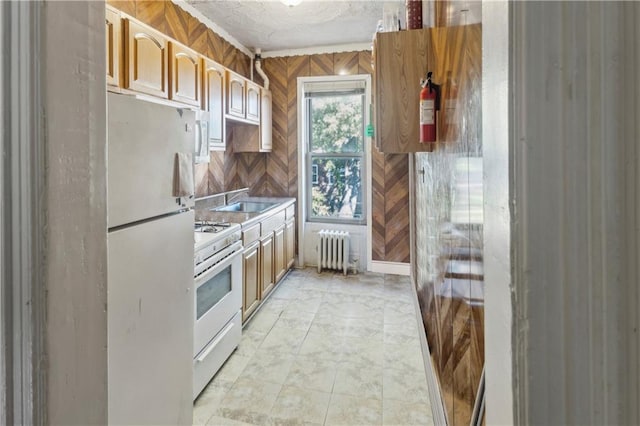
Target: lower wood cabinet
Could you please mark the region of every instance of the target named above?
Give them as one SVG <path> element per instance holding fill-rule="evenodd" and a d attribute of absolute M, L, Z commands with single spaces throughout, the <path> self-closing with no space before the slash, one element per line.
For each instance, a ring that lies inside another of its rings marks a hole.
<path fill-rule="evenodd" d="M 260 241 L 260 250 L 261 272 L 262 276 L 261 283 L 261 298 L 263 298 L 273 289 L 275 284 L 273 263 L 274 259 L 274 241 L 273 234 L 269 234 Z"/>
<path fill-rule="evenodd" d="M 286 269 L 290 268 L 294 265 L 295 259 L 295 218 L 287 219 L 284 234 L 285 244 L 285 257 Z"/>
<path fill-rule="evenodd" d="M 286 272 L 285 257 L 285 240 L 284 238 L 285 224 L 283 224 L 274 231 L 274 263 L 275 282 L 277 282 L 283 277 Z"/>
<path fill-rule="evenodd" d="M 260 267 L 259 257 L 260 241 L 255 241 L 245 248 L 243 255 L 243 321 L 259 306 L 260 298 Z"/>
<path fill-rule="evenodd" d="M 295 205 L 290 205 L 285 209 L 275 209 L 274 213 L 265 217 L 259 222 L 248 225 L 243 224 L 242 237 L 244 246 L 243 259 L 244 266 L 243 275 L 243 322 L 247 320 L 275 287 L 294 263 L 295 243 L 295 219 L 294 215 Z"/>

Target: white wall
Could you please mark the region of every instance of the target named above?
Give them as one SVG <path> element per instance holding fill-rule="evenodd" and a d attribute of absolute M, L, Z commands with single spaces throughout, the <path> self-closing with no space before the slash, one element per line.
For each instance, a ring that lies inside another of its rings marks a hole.
<path fill-rule="evenodd" d="M 546 424 L 637 424 L 640 419 L 639 410 L 638 309 L 640 305 L 638 279 L 640 224 L 638 141 L 640 137 L 640 86 L 637 82 L 640 53 L 637 23 L 640 18 L 640 7 L 637 3 L 579 2 L 516 2 L 484 5 L 485 53 L 484 123 L 485 129 L 486 212 L 485 245 L 487 385 L 487 423 Z M 508 376 L 512 372 L 513 418 L 509 413 Z M 507 61 L 498 51 L 509 50 Z M 503 24 L 508 15 L 509 27 Z"/>
<path fill-rule="evenodd" d="M 46 147 L 47 228 L 42 230 L 47 240 L 46 275 L 47 297 L 47 373 L 48 424 L 107 424 L 107 303 L 106 198 L 106 112 L 104 2 L 68 2 L 46 1 L 43 8 L 41 65 L 44 77 L 43 85 Z"/>

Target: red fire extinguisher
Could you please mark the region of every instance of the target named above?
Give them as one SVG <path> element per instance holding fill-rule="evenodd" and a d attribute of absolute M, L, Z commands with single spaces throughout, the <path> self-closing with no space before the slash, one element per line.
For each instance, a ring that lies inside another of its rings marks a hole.
<path fill-rule="evenodd" d="M 440 87 L 431 81 L 432 72 L 428 72 L 426 81 L 422 81 L 421 84 L 422 88 L 420 94 L 420 143 L 432 143 L 436 142 L 437 136 L 437 126 L 436 113 L 439 109 Z"/>

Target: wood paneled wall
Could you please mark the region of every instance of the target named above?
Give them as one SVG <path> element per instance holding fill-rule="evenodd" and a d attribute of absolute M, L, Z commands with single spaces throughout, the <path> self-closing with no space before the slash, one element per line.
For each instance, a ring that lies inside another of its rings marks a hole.
<path fill-rule="evenodd" d="M 442 143 L 432 153 L 415 153 L 416 247 L 415 265 L 417 293 L 431 354 L 438 376 L 449 424 L 469 424 L 478 390 L 484 362 L 484 296 L 482 188 L 483 183 L 482 162 L 482 28 L 480 24 L 444 28 L 424 35 L 432 38 L 433 52 L 436 56 L 434 74 L 440 76 L 449 76 L 451 81 L 443 81 L 442 95 L 444 108 L 451 105 Z"/>
<path fill-rule="evenodd" d="M 268 154 L 237 153 L 232 155 L 232 161 L 225 163 L 226 175 L 231 177 L 229 188 L 248 186 L 252 194 L 267 196 L 285 196 L 298 197 L 298 163 L 297 78 L 303 76 L 316 76 L 346 74 L 372 74 L 371 53 L 367 51 L 272 58 L 265 58 L 263 67 L 270 80 L 270 87 L 273 97 L 273 151 Z M 410 257 L 409 236 L 409 190 L 408 155 L 385 155 L 372 148 L 372 206 L 373 228 L 372 243 L 373 249 L 372 258 L 376 260 L 398 262 L 409 262 Z"/>
<path fill-rule="evenodd" d="M 107 0 L 106 3 L 148 25 L 196 51 L 201 54 L 248 78 L 250 77 L 251 58 L 236 48 L 195 18 L 175 4 L 168 0 L 137 1 L 133 0 Z M 196 196 L 203 196 L 224 191 L 226 187 L 225 178 L 228 154 L 223 152 L 212 152 L 210 156 L 212 161 L 208 164 L 199 164 L 195 166 Z"/>

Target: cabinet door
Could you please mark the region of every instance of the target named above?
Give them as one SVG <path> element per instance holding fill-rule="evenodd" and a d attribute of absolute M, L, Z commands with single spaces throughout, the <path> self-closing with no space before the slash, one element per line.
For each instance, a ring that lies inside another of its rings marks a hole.
<path fill-rule="evenodd" d="M 290 268 L 294 265 L 295 257 L 295 218 L 292 218 L 286 221 L 285 228 L 285 261 L 286 269 Z"/>
<path fill-rule="evenodd" d="M 244 250 L 243 255 L 243 321 L 259 306 L 260 296 L 259 251 L 260 242 L 256 241 Z"/>
<path fill-rule="evenodd" d="M 286 271 L 285 266 L 285 244 L 284 235 L 285 225 L 283 224 L 274 231 L 274 266 L 275 282 L 278 282 L 284 275 Z"/>
<path fill-rule="evenodd" d="M 274 251 L 274 243 L 273 233 L 271 233 L 261 240 L 260 253 L 261 273 L 262 277 L 261 284 L 261 298 L 263 299 L 272 289 L 274 285 L 274 271 L 273 267 Z"/>
<path fill-rule="evenodd" d="M 260 86 L 253 83 L 247 81 L 246 86 L 246 119 L 252 121 L 260 123 L 260 108 L 261 104 L 260 97 Z"/>
<path fill-rule="evenodd" d="M 209 120 L 209 145 L 210 149 L 224 151 L 225 149 L 225 128 L 224 109 L 225 87 L 224 80 L 225 72 L 222 66 L 210 60 L 204 59 L 204 102 L 203 109 L 208 112 Z"/>
<path fill-rule="evenodd" d="M 106 25 L 106 63 L 107 85 L 118 87 L 120 86 L 120 74 L 119 70 L 120 64 L 120 48 L 121 26 L 121 21 L 119 13 L 116 11 L 107 7 L 105 11 Z"/>
<path fill-rule="evenodd" d="M 229 72 L 227 74 L 227 114 L 240 118 L 245 118 L 245 87 L 246 81 L 242 76 Z"/>
<path fill-rule="evenodd" d="M 441 103 L 440 110 L 436 112 L 437 134 L 438 142 L 455 141 L 456 122 L 450 121 L 456 115 L 451 113 L 455 105 L 473 105 L 479 94 L 481 86 L 482 57 L 481 44 L 476 41 L 481 39 L 481 24 L 460 26 L 427 28 L 418 30 L 376 33 L 375 54 L 375 71 L 374 75 L 376 125 L 375 133 L 376 144 L 383 153 L 402 153 L 432 151 L 436 145 L 432 143 L 423 144 L 419 143 L 419 80 L 426 78 L 426 72 L 431 71 L 433 81 L 442 85 L 440 96 Z M 454 93 L 455 87 L 470 88 L 463 93 Z M 450 110 L 445 118 L 445 110 Z M 453 80 L 457 85 L 449 84 Z"/>
<path fill-rule="evenodd" d="M 132 90 L 157 96 L 164 98 L 168 98 L 168 79 L 167 66 L 168 62 L 167 41 L 161 34 L 141 24 L 125 19 L 125 36 L 127 40 L 127 79 L 125 87 Z"/>
<path fill-rule="evenodd" d="M 261 95 L 260 140 L 260 152 L 272 152 L 272 96 L 270 91 L 266 90 L 262 90 Z"/>
<path fill-rule="evenodd" d="M 172 41 L 169 45 L 169 49 L 171 61 L 169 69 L 171 86 L 170 95 L 170 99 L 198 107 L 201 107 L 201 92 L 200 88 L 201 80 L 201 63 L 199 55 L 193 51 Z"/>

